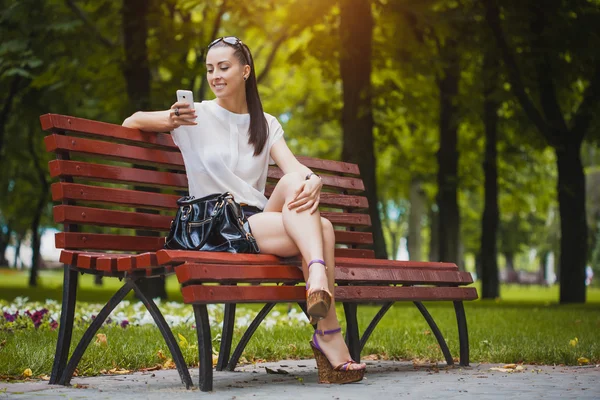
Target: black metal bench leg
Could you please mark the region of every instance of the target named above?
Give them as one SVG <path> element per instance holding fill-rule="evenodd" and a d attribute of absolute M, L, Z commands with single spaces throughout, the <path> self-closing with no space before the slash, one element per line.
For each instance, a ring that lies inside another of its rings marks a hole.
<path fill-rule="evenodd" d="M 469 350 L 468 333 L 466 317 L 462 301 L 453 301 L 457 320 L 459 337 L 460 351 L 460 366 L 469 366 Z"/>
<path fill-rule="evenodd" d="M 49 384 L 56 384 L 61 376 L 66 365 L 71 343 L 76 299 L 77 289 L 78 275 L 77 271 L 71 270 L 68 265 L 64 265 L 64 274 L 63 285 L 62 304 L 59 331 L 54 360 Z"/>
<path fill-rule="evenodd" d="M 412 303 L 414 303 L 421 313 L 429 325 L 430 328 L 437 340 L 446 361 L 447 365 L 453 365 L 454 362 L 446 342 L 442 334 L 434 320 L 426 308 L 421 302 L 416 301 Z"/>
<path fill-rule="evenodd" d="M 195 304 L 193 306 L 196 323 L 196 328 L 198 340 L 199 356 L 199 384 L 200 390 L 205 392 L 212 391 L 213 387 L 212 353 L 212 341 L 207 308 L 205 304 Z"/>
<path fill-rule="evenodd" d="M 182 383 L 184 383 L 187 389 L 193 386 L 193 383 L 189 371 L 179 347 L 171 330 L 160 311 L 152 299 L 148 298 L 137 285 L 136 283 L 132 281 L 132 285 L 137 297 L 140 299 L 152 316 L 168 347 L 180 376 Z"/>
<path fill-rule="evenodd" d="M 366 343 L 370 337 L 375 328 L 383 317 L 389 310 L 393 306 L 394 302 L 385 303 L 372 320 L 367 328 L 364 332 L 360 340 L 360 347 L 361 353 Z"/>
<path fill-rule="evenodd" d="M 127 281 L 113 296 L 96 316 L 80 340 L 71 357 L 57 384 L 68 385 L 77 366 L 96 333 L 114 309 L 132 289 L 133 285 L 130 281 Z"/>
<path fill-rule="evenodd" d="M 216 371 L 222 371 L 227 365 L 231 351 L 233 334 L 235 325 L 235 320 L 236 304 L 234 303 L 225 305 L 223 325 L 218 361 L 216 367 Z"/>
<path fill-rule="evenodd" d="M 260 324 L 273 308 L 276 303 L 266 303 L 260 311 L 244 333 L 242 337 L 236 347 L 229 361 L 226 368 L 229 371 L 234 371 L 238 361 L 251 338 Z"/>
<path fill-rule="evenodd" d="M 359 363 L 360 359 L 360 355 L 361 351 L 360 342 L 359 329 L 357 319 L 357 305 L 354 303 L 350 303 L 344 302 L 343 305 L 345 313 L 346 319 L 346 342 L 352 359 Z"/>

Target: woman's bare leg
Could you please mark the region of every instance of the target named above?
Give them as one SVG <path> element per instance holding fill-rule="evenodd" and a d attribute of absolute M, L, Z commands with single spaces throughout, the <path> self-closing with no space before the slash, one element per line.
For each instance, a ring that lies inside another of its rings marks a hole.
<path fill-rule="evenodd" d="M 300 173 L 291 173 L 283 176 L 277 184 L 265 208 L 264 212 L 281 212 L 284 227 L 287 234 L 296 245 L 306 263 L 316 259 L 323 259 L 324 255 L 323 246 L 323 236 L 319 211 L 312 214 L 307 210 L 298 212 L 294 209 L 289 210 L 288 205 L 296 196 L 298 189 L 305 179 Z M 325 266 L 319 263 L 314 263 L 310 268 L 310 275 L 305 265 L 303 267 L 307 284 L 310 292 L 324 288 L 326 289 L 330 287 L 327 276 Z"/>
<path fill-rule="evenodd" d="M 326 318 L 318 322 L 318 329 L 325 330 L 337 329 L 340 325 L 336 314 L 334 294 L 335 266 L 335 234 L 332 224 L 328 220 L 317 215 L 317 218 L 310 217 L 311 221 L 307 223 L 300 218 L 296 222 L 296 227 L 304 228 L 312 233 L 315 225 L 319 232 L 321 240 L 316 247 L 321 249 L 322 257 L 314 256 L 324 260 L 328 267 L 326 273 L 322 267 L 326 279 L 319 282 L 315 279 L 315 266 L 321 264 L 313 264 L 309 275 L 306 260 L 301 248 L 315 244 L 313 240 L 309 240 L 309 235 L 301 231 L 296 231 L 296 236 L 300 238 L 297 242 L 289 233 L 284 212 L 287 207 L 288 198 L 282 194 L 286 191 L 278 191 L 278 184 L 263 213 L 257 214 L 249 218 L 252 230 L 262 252 L 287 257 L 301 253 L 303 258 L 303 272 L 306 282 L 310 282 L 311 287 L 321 287 L 328 288 L 332 295 L 332 303 Z M 317 340 L 331 363 L 335 366 L 344 363 L 350 359 L 350 355 L 341 333 L 330 335 L 318 336 Z M 350 366 L 350 369 L 360 369 L 365 368 L 365 364 L 355 364 Z M 309 250 L 308 254 L 312 257 L 316 253 Z M 294 190 L 292 183 L 289 190 Z M 287 218 L 288 223 L 292 218 Z M 311 235 L 312 239 L 316 235 Z M 311 260 L 315 258 L 307 258 Z"/>

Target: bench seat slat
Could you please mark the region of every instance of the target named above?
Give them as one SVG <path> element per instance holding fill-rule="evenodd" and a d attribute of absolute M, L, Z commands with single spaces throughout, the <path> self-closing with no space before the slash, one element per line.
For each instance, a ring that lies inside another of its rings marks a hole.
<path fill-rule="evenodd" d="M 239 282 L 303 282 L 302 271 L 297 266 L 283 265 L 262 265 L 258 266 L 186 263 L 175 268 L 179 283 L 185 285 L 204 282 L 220 282 L 224 281 Z M 447 284 L 466 285 L 473 282 L 471 274 L 467 272 L 457 271 L 446 271 L 405 268 L 393 268 L 362 267 L 356 266 L 351 268 L 338 266 L 335 270 L 335 280 L 339 283 L 350 283 L 407 284 Z"/>
<path fill-rule="evenodd" d="M 105 250 L 143 252 L 154 252 L 162 249 L 165 241 L 165 237 L 136 236 L 71 232 L 59 232 L 55 234 L 55 247 L 60 248 L 74 250 Z M 350 249 L 340 248 L 335 250 L 336 256 L 345 257 L 373 257 L 373 251 L 366 249 Z M 172 262 L 159 260 L 161 265 L 169 264 Z M 189 253 L 205 253 L 193 251 Z M 214 254 L 231 254 L 229 253 L 215 253 Z M 181 262 L 175 262 L 176 265 Z"/>
<path fill-rule="evenodd" d="M 305 301 L 305 286 L 265 286 L 191 285 L 182 288 L 184 302 L 190 304 L 239 303 L 287 302 L 298 302 Z M 438 301 L 449 300 L 456 301 L 477 299 L 476 289 L 472 287 L 421 287 L 407 286 L 403 287 L 383 286 L 336 286 L 335 291 L 335 297 L 337 301 L 358 302 L 372 301 L 376 302 L 412 300 L 423 301 Z"/>

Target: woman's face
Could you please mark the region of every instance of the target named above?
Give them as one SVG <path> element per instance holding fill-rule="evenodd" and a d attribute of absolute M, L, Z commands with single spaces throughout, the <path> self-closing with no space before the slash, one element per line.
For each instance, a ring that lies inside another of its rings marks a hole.
<path fill-rule="evenodd" d="M 206 61 L 207 73 L 207 79 L 211 89 L 217 98 L 224 98 L 238 94 L 240 90 L 245 91 L 245 84 L 244 77 L 249 75 L 250 69 L 248 65 L 242 66 L 237 57 L 234 55 L 235 51 L 233 47 L 228 46 L 222 47 L 213 47 L 208 52 Z"/>

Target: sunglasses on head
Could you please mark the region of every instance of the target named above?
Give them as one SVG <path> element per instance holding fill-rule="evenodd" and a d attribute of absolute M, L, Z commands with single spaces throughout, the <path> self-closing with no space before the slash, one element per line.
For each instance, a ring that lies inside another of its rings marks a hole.
<path fill-rule="evenodd" d="M 222 41 L 232 46 L 236 46 L 240 45 L 240 47 L 243 43 L 239 38 L 232 36 L 229 36 L 225 37 L 221 37 L 216 39 L 211 42 L 208 46 L 209 50 L 212 47 L 216 44 Z"/>
<path fill-rule="evenodd" d="M 246 53 L 243 42 L 238 38 L 234 36 L 228 36 L 224 37 L 221 37 L 212 41 L 208 46 L 209 51 L 213 46 L 222 41 L 227 44 L 233 47 L 239 47 L 246 62 L 249 63 L 249 57 Z"/>

